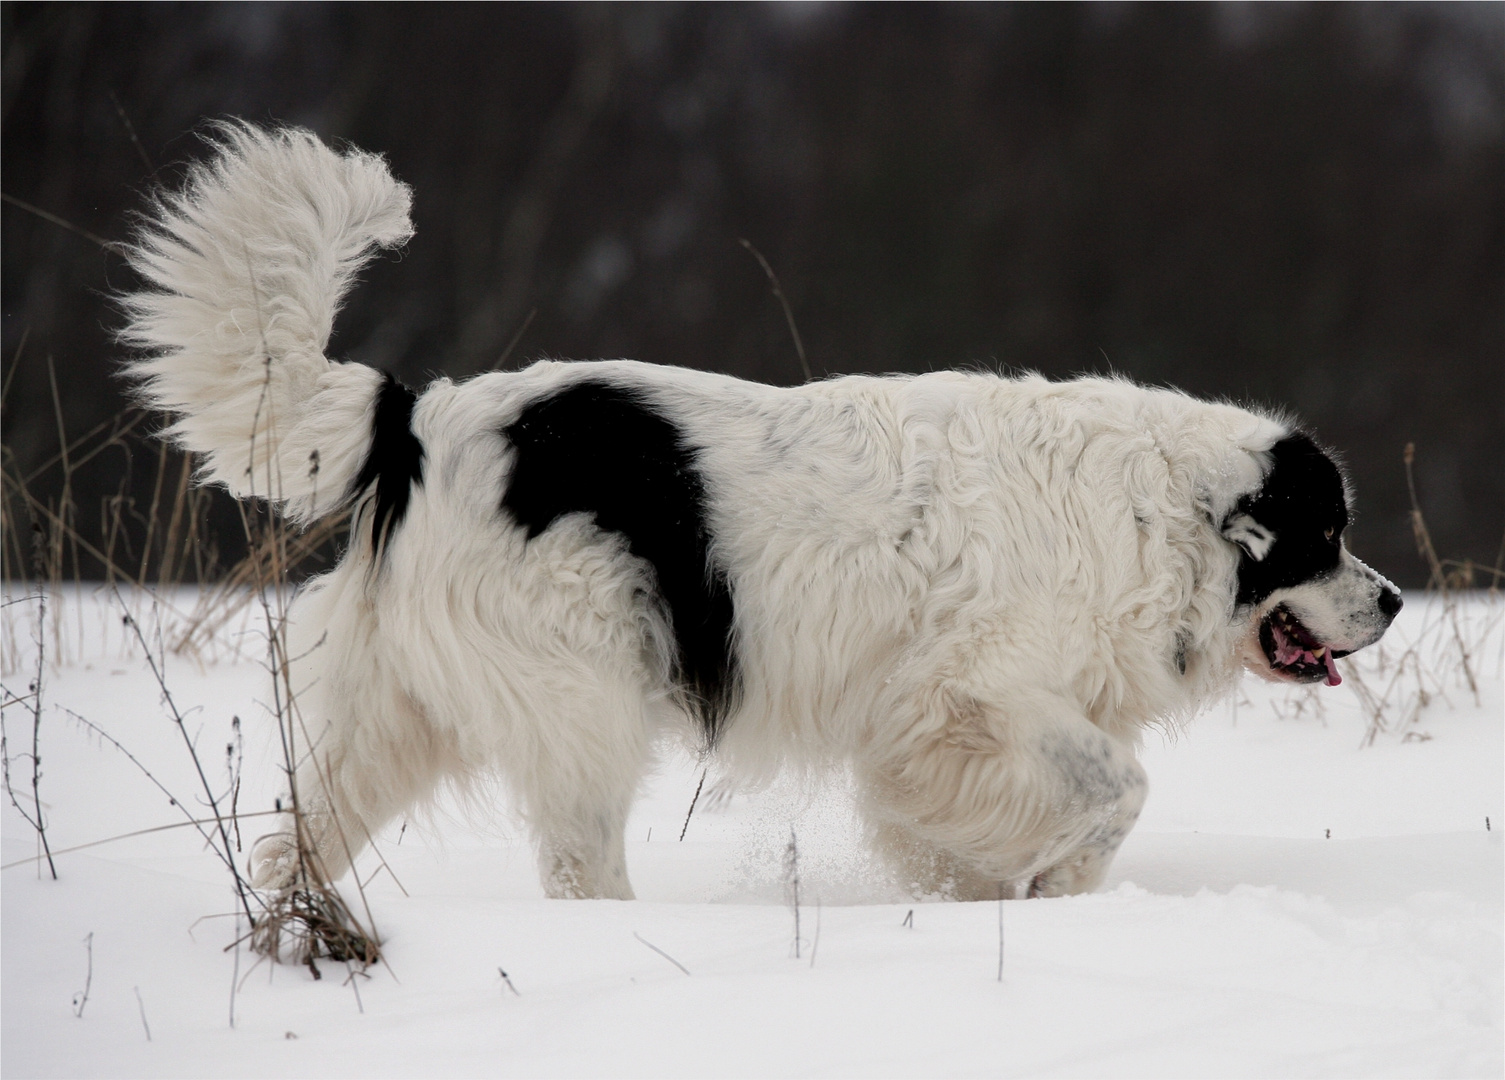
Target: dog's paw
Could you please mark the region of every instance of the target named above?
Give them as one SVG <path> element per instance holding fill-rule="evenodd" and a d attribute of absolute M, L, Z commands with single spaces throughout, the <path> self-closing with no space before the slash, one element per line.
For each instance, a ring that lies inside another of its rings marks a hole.
<path fill-rule="evenodd" d="M 1026 891 L 1027 898 L 1049 898 L 1075 895 L 1092 891 L 1100 885 L 1105 876 L 1114 850 L 1089 847 L 1080 850 L 1067 859 L 1036 874 L 1030 881 Z"/>
<path fill-rule="evenodd" d="M 253 846 L 250 862 L 251 883 L 254 888 L 261 890 L 281 890 L 291 887 L 297 879 L 299 864 L 299 854 L 295 835 L 291 833 L 275 833 L 260 838 Z"/>

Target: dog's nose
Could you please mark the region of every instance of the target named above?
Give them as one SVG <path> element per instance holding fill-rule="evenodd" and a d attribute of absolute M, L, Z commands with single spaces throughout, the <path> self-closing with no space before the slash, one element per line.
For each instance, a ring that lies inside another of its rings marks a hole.
<path fill-rule="evenodd" d="M 1403 601 L 1399 591 L 1388 588 L 1382 588 L 1378 600 L 1378 605 L 1382 613 L 1389 619 L 1393 619 L 1403 605 Z"/>

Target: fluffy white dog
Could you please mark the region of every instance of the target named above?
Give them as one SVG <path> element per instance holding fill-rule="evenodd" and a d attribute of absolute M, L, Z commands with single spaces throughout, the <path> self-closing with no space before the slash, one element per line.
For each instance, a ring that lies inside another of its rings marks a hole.
<path fill-rule="evenodd" d="M 131 256 L 149 288 L 126 297 L 127 339 L 146 354 L 129 368 L 145 402 L 178 416 L 170 435 L 203 458 L 202 479 L 273 503 L 299 525 L 354 503 L 352 540 L 338 567 L 305 587 L 295 605 L 294 683 L 310 737 L 297 778 L 309 841 L 334 877 L 375 829 L 449 781 L 502 773 L 535 839 L 549 896 L 630 898 L 623 825 L 657 739 L 675 730 L 718 755 L 730 775 L 757 782 L 784 768 L 849 767 L 876 845 L 916 889 L 964 897 L 1071 894 L 1097 886 L 1147 793 L 1135 749 L 1145 726 L 1187 717 L 1250 669 L 1271 678 L 1337 683 L 1334 658 L 1378 640 L 1401 604 L 1397 590 L 1343 548 L 1348 499 L 1338 468 L 1310 439 L 1277 418 L 1104 378 L 1060 383 L 977 374 L 837 378 L 789 389 L 637 362 L 547 363 L 413 392 L 386 374 L 324 355 L 339 301 L 366 257 L 408 239 L 410 193 L 374 155 L 331 151 L 307 131 L 221 126 L 213 158 L 155 206 Z M 253 851 L 258 886 L 291 884 L 299 847 L 290 821 Z"/>

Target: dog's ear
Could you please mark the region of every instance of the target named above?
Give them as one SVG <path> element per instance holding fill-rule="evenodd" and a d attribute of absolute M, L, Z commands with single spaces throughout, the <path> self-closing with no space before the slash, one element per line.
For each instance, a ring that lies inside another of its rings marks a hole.
<path fill-rule="evenodd" d="M 1245 511 L 1236 511 L 1224 521 L 1221 531 L 1223 536 L 1240 547 L 1255 561 L 1262 561 L 1276 542 L 1276 534 L 1261 524 Z"/>

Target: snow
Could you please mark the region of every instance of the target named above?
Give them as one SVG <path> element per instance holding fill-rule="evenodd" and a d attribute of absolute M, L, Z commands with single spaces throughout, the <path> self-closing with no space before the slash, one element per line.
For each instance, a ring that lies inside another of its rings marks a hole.
<path fill-rule="evenodd" d="M 378 838 L 391 874 L 368 852 L 357 867 L 386 958 L 362 977 L 325 960 L 319 982 L 305 968 L 269 964 L 230 946 L 240 932 L 227 873 L 189 829 L 160 831 L 57 855 L 58 882 L 37 871 L 35 833 L 6 806 L 0 884 L 0 1067 L 7 1076 L 1499 1076 L 1502 1071 L 1502 809 L 1505 714 L 1500 603 L 1476 596 L 1463 603 L 1457 635 L 1469 644 L 1479 695 L 1469 691 L 1441 603 L 1413 594 L 1384 647 L 1349 662 L 1343 687 L 1293 690 L 1246 680 L 1236 702 L 1216 705 L 1174 740 L 1150 733 L 1143 758 L 1153 786 L 1146 811 L 1098 893 L 1065 899 L 972 904 L 907 899 L 866 859 L 844 784 L 809 793 L 788 784 L 718 800 L 714 771 L 681 843 L 678 839 L 700 768 L 672 751 L 645 789 L 627 831 L 637 902 L 545 901 L 524 838 L 502 810 L 467 817 L 453 806 Z M 202 813 L 193 764 L 111 594 L 58 596 L 44 688 L 41 792 L 53 851 L 174 822 L 180 813 L 125 756 L 63 710 L 88 718 L 133 753 L 185 805 Z M 245 720 L 247 761 L 240 810 L 266 810 L 276 786 L 254 624 L 232 625 L 198 655 L 167 655 L 165 675 L 216 789 L 225 788 L 232 715 Z M 32 600 L 5 607 L 4 686 L 20 694 L 34 675 Z M 4 709 L 14 785 L 24 807 L 30 794 L 30 712 L 15 703 Z M 783 868 L 791 827 L 799 839 L 801 888 L 799 959 Z M 1353 676 L 1390 694 L 1387 729 L 1370 734 Z M 125 598 L 153 626 L 145 596 Z M 1005 964 L 998 979 L 1000 912 Z"/>

